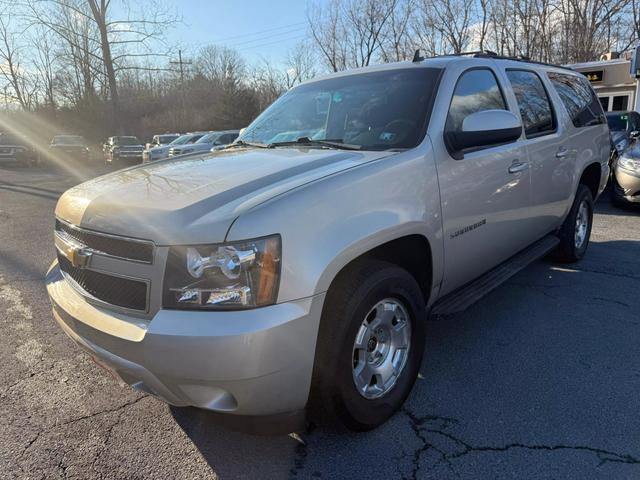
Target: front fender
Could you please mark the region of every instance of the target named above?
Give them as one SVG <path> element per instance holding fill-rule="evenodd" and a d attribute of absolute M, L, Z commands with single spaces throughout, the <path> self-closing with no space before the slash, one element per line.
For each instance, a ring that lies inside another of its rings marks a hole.
<path fill-rule="evenodd" d="M 241 215 L 233 224 L 227 236 L 227 241 L 239 240 L 279 233 L 282 239 L 282 269 L 278 302 L 285 302 L 310 296 L 326 291 L 339 271 L 350 262 L 375 247 L 400 237 L 415 234 L 424 236 L 431 244 L 433 277 L 431 284 L 436 287 L 440 284 L 443 270 L 442 229 L 438 183 L 433 157 L 429 146 L 376 160 L 329 176 L 300 187 L 270 200 Z"/>

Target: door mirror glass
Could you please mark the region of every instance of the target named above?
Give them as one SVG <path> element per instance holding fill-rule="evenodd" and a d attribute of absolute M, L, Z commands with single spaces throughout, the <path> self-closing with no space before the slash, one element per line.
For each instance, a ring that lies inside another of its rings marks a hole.
<path fill-rule="evenodd" d="M 470 114 L 464 118 L 461 129 L 457 131 L 451 131 L 447 133 L 449 143 L 455 151 L 460 152 L 470 148 L 482 147 L 507 143 L 515 141 L 520 137 L 522 130 L 522 126 L 520 120 L 512 112 L 505 110 L 485 110 Z"/>

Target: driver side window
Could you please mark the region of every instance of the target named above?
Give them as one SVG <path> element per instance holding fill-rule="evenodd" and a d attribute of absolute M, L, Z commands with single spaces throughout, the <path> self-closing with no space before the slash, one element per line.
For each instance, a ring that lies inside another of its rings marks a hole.
<path fill-rule="evenodd" d="M 445 132 L 454 132 L 462 130 L 462 123 L 467 116 L 474 113 L 487 110 L 507 110 L 506 103 L 494 73 L 489 68 L 481 68 L 466 71 L 458 79 L 450 105 L 445 128 Z"/>

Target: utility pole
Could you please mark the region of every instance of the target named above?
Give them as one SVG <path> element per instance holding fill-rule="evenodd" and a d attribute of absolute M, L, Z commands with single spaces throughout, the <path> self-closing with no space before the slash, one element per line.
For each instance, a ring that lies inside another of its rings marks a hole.
<path fill-rule="evenodd" d="M 182 50 L 178 50 L 178 61 L 172 61 L 169 63 L 179 65 L 180 76 L 181 78 L 181 83 L 184 84 L 184 66 L 187 65 L 191 65 L 192 63 L 193 62 L 187 60 L 183 60 L 182 55 Z"/>
<path fill-rule="evenodd" d="M 186 117 L 187 115 L 186 110 L 186 106 L 184 86 L 184 65 L 192 65 L 192 62 L 187 60 L 183 60 L 182 54 L 182 50 L 178 50 L 178 61 L 172 61 L 169 63 L 178 65 L 179 67 L 181 81 L 180 96 L 180 100 L 182 105 L 181 112 L 181 117 L 180 124 L 184 125 L 186 121 Z"/>

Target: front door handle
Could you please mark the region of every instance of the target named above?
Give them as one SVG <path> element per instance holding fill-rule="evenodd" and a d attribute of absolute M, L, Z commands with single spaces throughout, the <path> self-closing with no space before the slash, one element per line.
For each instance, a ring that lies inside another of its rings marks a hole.
<path fill-rule="evenodd" d="M 511 174 L 517 173 L 526 170 L 529 166 L 528 162 L 520 162 L 516 160 L 515 160 L 511 165 L 508 170 Z"/>

